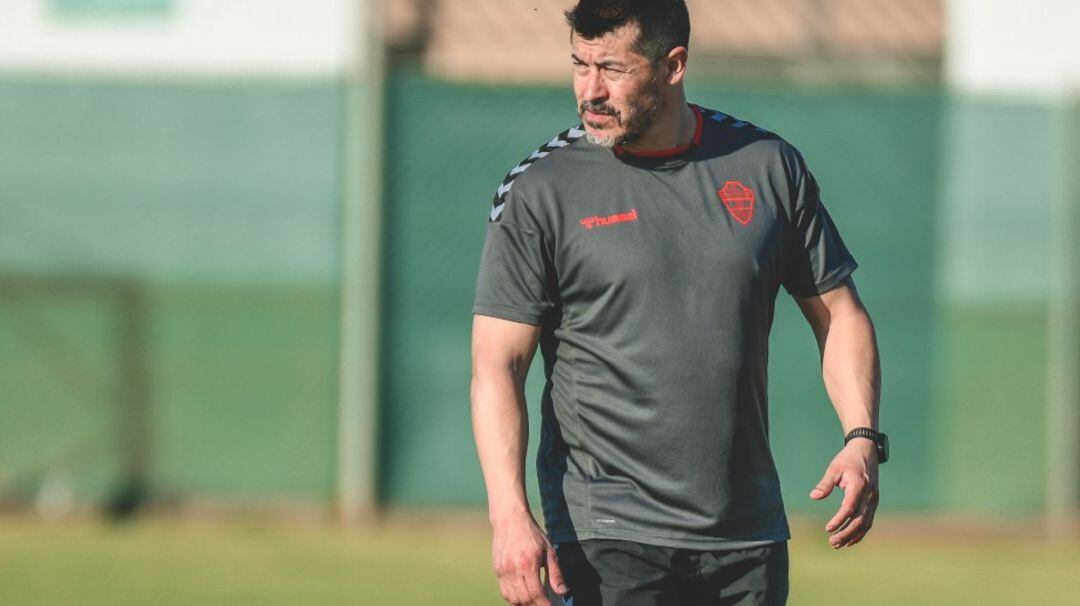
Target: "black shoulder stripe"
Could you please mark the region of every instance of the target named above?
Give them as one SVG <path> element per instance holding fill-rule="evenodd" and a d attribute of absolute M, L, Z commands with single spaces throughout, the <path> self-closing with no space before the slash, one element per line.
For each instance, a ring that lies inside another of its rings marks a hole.
<path fill-rule="evenodd" d="M 495 193 L 489 218 L 491 222 L 497 221 L 505 207 L 505 199 L 507 194 L 511 189 L 516 178 L 538 160 L 550 154 L 555 150 L 569 145 L 585 135 L 585 131 L 579 125 L 564 131 L 539 148 L 523 160 L 508 173 Z"/>
<path fill-rule="evenodd" d="M 741 120 L 735 117 L 713 109 L 699 107 L 703 114 L 704 118 L 710 119 L 733 129 L 742 129 L 747 127 L 751 127 L 755 131 L 762 134 L 772 134 L 771 132 L 752 123 Z"/>

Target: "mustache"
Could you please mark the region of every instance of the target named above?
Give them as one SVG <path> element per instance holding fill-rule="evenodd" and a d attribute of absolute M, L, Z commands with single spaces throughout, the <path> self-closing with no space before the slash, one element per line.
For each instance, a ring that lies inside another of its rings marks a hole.
<path fill-rule="evenodd" d="M 599 114 L 613 116 L 611 117 L 619 118 L 621 114 L 618 110 L 610 107 L 603 102 L 597 103 L 588 100 L 581 103 L 579 107 L 579 114 L 583 114 L 587 111 Z"/>

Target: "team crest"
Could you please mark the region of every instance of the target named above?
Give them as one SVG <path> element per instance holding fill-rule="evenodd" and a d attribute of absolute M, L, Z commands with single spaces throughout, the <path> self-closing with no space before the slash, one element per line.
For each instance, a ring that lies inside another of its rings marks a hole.
<path fill-rule="evenodd" d="M 726 208 L 736 221 L 744 225 L 750 222 L 753 216 L 755 200 L 755 193 L 740 181 L 727 181 L 722 188 L 718 191 L 718 195 Z"/>

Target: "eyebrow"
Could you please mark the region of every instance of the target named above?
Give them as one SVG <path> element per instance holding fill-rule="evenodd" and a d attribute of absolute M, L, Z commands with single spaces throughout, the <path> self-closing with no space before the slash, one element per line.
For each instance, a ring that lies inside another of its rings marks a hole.
<path fill-rule="evenodd" d="M 622 62 L 618 61 L 609 61 L 601 61 L 596 63 L 597 67 L 606 68 L 611 67 L 624 69 L 628 66 Z M 587 63 L 580 58 L 572 52 L 571 56 L 574 61 L 580 63 L 585 64 Z"/>

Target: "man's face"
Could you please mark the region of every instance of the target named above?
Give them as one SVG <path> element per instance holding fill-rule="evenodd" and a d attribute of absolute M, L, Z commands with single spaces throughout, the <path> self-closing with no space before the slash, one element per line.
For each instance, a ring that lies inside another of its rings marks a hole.
<path fill-rule="evenodd" d="M 576 34 L 572 36 L 573 83 L 579 113 L 588 138 L 591 142 L 608 147 L 632 143 L 641 138 L 650 128 L 663 103 L 659 68 L 632 48 L 640 31 L 636 23 L 629 23 L 599 38 L 585 39 Z"/>

